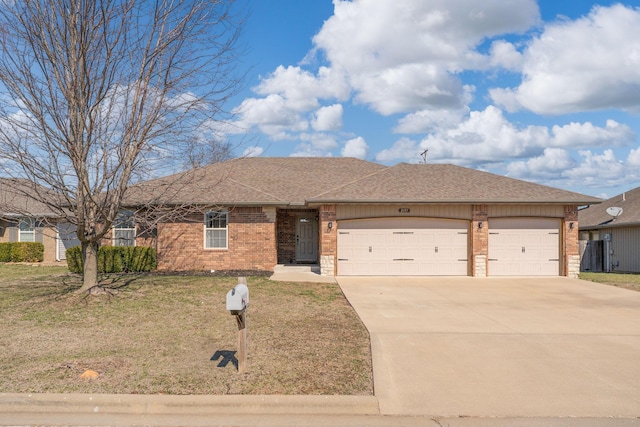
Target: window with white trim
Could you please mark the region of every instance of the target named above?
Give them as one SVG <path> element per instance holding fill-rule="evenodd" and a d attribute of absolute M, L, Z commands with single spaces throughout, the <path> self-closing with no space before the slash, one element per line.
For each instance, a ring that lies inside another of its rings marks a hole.
<path fill-rule="evenodd" d="M 116 218 L 112 230 L 112 241 L 113 246 L 135 246 L 136 229 L 135 226 L 135 218 L 132 211 L 121 211 Z"/>
<path fill-rule="evenodd" d="M 228 239 L 228 212 L 224 209 L 219 211 L 210 211 L 205 214 L 205 248 L 210 249 L 226 249 L 228 244 L 227 237 Z"/>
<path fill-rule="evenodd" d="M 19 222 L 19 226 L 18 241 L 21 242 L 35 242 L 35 222 L 33 218 L 21 218 Z"/>

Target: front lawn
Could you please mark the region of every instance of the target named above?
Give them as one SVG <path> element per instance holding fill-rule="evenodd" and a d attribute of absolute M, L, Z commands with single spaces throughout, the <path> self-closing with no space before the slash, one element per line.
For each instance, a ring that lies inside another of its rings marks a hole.
<path fill-rule="evenodd" d="M 226 311 L 225 295 L 238 282 L 236 277 L 206 277 L 148 274 L 131 276 L 121 275 L 104 279 L 112 291 L 99 295 L 85 296 L 73 292 L 81 286 L 80 277 L 66 273 L 66 269 L 7 264 L 0 266 L 0 392 L 49 392 L 179 394 L 341 394 L 368 395 L 373 393 L 372 366 L 368 333 L 336 284 L 272 282 L 262 277 L 247 277 L 250 296 L 248 315 L 248 368 L 246 374 L 239 374 L 232 362 L 222 367 L 224 357 L 237 349 L 237 328 L 235 318 Z M 85 370 L 94 370 L 101 375 L 96 379 L 81 379 Z"/>
<path fill-rule="evenodd" d="M 614 286 L 640 291 L 640 274 L 620 273 L 603 273 L 583 272 L 579 274 L 579 279 L 601 283 Z"/>

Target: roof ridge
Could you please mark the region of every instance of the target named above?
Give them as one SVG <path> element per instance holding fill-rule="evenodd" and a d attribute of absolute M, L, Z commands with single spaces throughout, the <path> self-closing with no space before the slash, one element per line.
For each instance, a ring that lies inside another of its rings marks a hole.
<path fill-rule="evenodd" d="M 258 188 L 244 183 L 237 180 L 233 178 L 228 178 L 229 181 L 236 183 L 242 186 L 271 197 L 277 200 L 288 203 L 290 201 L 284 200 L 282 199 L 273 194 L 267 192 Z"/>
<path fill-rule="evenodd" d="M 353 184 L 359 181 L 370 177 L 388 170 L 398 165 L 395 165 L 391 167 L 383 165 L 379 165 L 383 167 L 382 169 L 378 170 L 366 175 L 359 177 L 352 181 L 345 183 L 333 188 L 318 194 L 312 197 L 307 198 L 307 200 L 312 200 L 326 194 L 340 189 Z M 369 162 L 375 164 L 377 163 Z"/>

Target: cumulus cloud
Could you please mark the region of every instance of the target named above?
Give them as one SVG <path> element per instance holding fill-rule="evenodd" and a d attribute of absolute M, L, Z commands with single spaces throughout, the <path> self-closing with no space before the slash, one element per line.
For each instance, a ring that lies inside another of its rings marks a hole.
<path fill-rule="evenodd" d="M 547 25 L 542 34 L 530 43 L 523 55 L 523 76 L 521 84 L 515 88 L 495 88 L 490 93 L 492 100 L 510 110 L 522 108 L 541 114 L 559 114 L 615 108 L 638 112 L 640 103 L 640 39 L 634 36 L 640 27 L 640 9 L 617 4 L 610 7 L 595 6 L 588 15 L 575 21 L 563 20 Z"/>
<path fill-rule="evenodd" d="M 581 123 L 573 122 L 567 125 L 563 126 L 554 125 L 552 129 L 553 139 L 549 142 L 554 146 L 559 147 L 576 148 L 597 147 L 626 146 L 634 143 L 637 137 L 634 131 L 628 126 L 617 122 L 613 120 L 607 120 L 604 128 L 595 126 L 589 122 Z"/>
<path fill-rule="evenodd" d="M 486 67 L 490 60 L 475 49 L 485 38 L 505 33 L 524 31 L 539 21 L 539 12 L 534 0 L 519 0 L 506 3 L 500 0 L 486 0 L 479 2 L 436 0 L 383 0 L 375 2 L 358 0 L 352 1 L 336 0 L 334 15 L 326 21 L 321 30 L 314 38 L 315 45 L 325 53 L 332 66 L 344 70 L 356 93 L 356 100 L 370 106 L 373 110 L 385 115 L 422 109 L 427 107 L 460 109 L 464 105 L 468 94 L 455 73 L 462 70 Z"/>
<path fill-rule="evenodd" d="M 443 161 L 469 165 L 474 165 L 506 159 L 512 159 L 534 154 L 541 151 L 549 137 L 548 128 L 541 126 L 529 126 L 519 129 L 507 120 L 498 108 L 489 105 L 484 111 L 472 111 L 467 119 L 454 128 L 431 134 L 420 143 L 421 147 L 428 148 L 430 157 Z"/>
<path fill-rule="evenodd" d="M 636 140 L 635 132 L 628 127 L 613 120 L 608 120 L 605 127 L 599 127 L 589 122 L 581 123 L 573 122 L 563 126 L 553 126 L 551 130 L 545 126 L 519 126 L 509 121 L 498 107 L 488 106 L 485 110 L 471 112 L 455 126 L 437 128 L 419 142 L 408 138 L 401 138 L 389 148 L 379 151 L 376 156 L 376 160 L 387 163 L 398 161 L 417 162 L 420 158 L 418 154 L 427 149 L 429 162 L 452 163 L 473 167 L 502 164 L 507 165 L 505 169 L 510 176 L 533 179 L 549 179 L 566 169 L 578 167 L 580 163 L 572 158 L 569 149 L 595 147 L 629 146 Z M 640 161 L 640 154 L 633 151 L 629 161 Z M 591 156 L 591 163 L 597 157 Z"/>
<path fill-rule="evenodd" d="M 344 157 L 353 157 L 361 159 L 365 159 L 368 155 L 369 147 L 363 137 L 356 137 L 346 142 L 345 145 L 341 151 L 341 155 Z"/>
<path fill-rule="evenodd" d="M 334 104 L 334 105 L 323 107 L 316 111 L 313 119 L 311 123 L 312 128 L 317 131 L 328 131 L 337 130 L 342 127 L 342 122 L 343 108 L 341 104 Z"/>
<path fill-rule="evenodd" d="M 521 69 L 523 62 L 522 54 L 517 50 L 513 44 L 503 40 L 499 40 L 492 43 L 490 50 L 490 62 L 492 67 L 501 67 L 510 71 L 518 71 Z"/>
<path fill-rule="evenodd" d="M 506 169 L 509 176 L 517 178 L 532 179 L 532 178 L 541 179 L 553 179 L 557 178 L 567 170 L 576 166 L 577 162 L 575 161 L 567 150 L 556 148 L 546 148 L 542 155 L 531 158 L 525 161 L 515 161 L 509 164 Z"/>
<path fill-rule="evenodd" d="M 420 154 L 423 150 L 416 141 L 403 137 L 395 142 L 390 148 L 382 150 L 376 154 L 375 160 L 380 162 L 387 163 L 401 161 L 406 161 L 412 163 L 417 163 L 420 159 Z"/>

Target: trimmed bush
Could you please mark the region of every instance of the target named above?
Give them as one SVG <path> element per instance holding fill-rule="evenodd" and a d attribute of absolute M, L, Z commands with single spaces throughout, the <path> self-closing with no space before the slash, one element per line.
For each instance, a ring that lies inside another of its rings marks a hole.
<path fill-rule="evenodd" d="M 125 272 L 148 272 L 156 269 L 156 254 L 155 250 L 149 247 L 123 247 L 122 257 L 123 255 L 123 267 Z"/>
<path fill-rule="evenodd" d="M 101 246 L 98 251 L 98 273 L 105 273 L 134 272 L 146 272 L 155 270 L 156 266 L 156 253 L 154 249 L 147 247 L 127 247 Z M 77 246 L 71 248 L 66 251 L 67 264 L 70 271 L 74 273 L 83 273 L 83 263 L 81 247 Z"/>
<path fill-rule="evenodd" d="M 0 262 L 42 262 L 44 259 L 44 246 L 42 243 L 34 242 L 12 242 L 8 243 L 0 243 Z"/>
<path fill-rule="evenodd" d="M 11 250 L 11 262 L 42 262 L 44 259 L 44 246 L 42 243 L 34 242 L 13 242 Z"/>
<path fill-rule="evenodd" d="M 79 274 L 83 273 L 83 264 L 82 251 L 80 246 L 76 246 L 70 248 L 66 250 L 66 258 L 69 271 L 73 273 L 79 273 Z"/>
<path fill-rule="evenodd" d="M 123 271 L 123 252 L 122 247 L 107 246 L 99 247 L 98 254 L 98 273 L 119 273 Z"/>
<path fill-rule="evenodd" d="M 11 260 L 11 251 L 12 243 L 0 243 L 0 262 L 10 262 Z"/>

